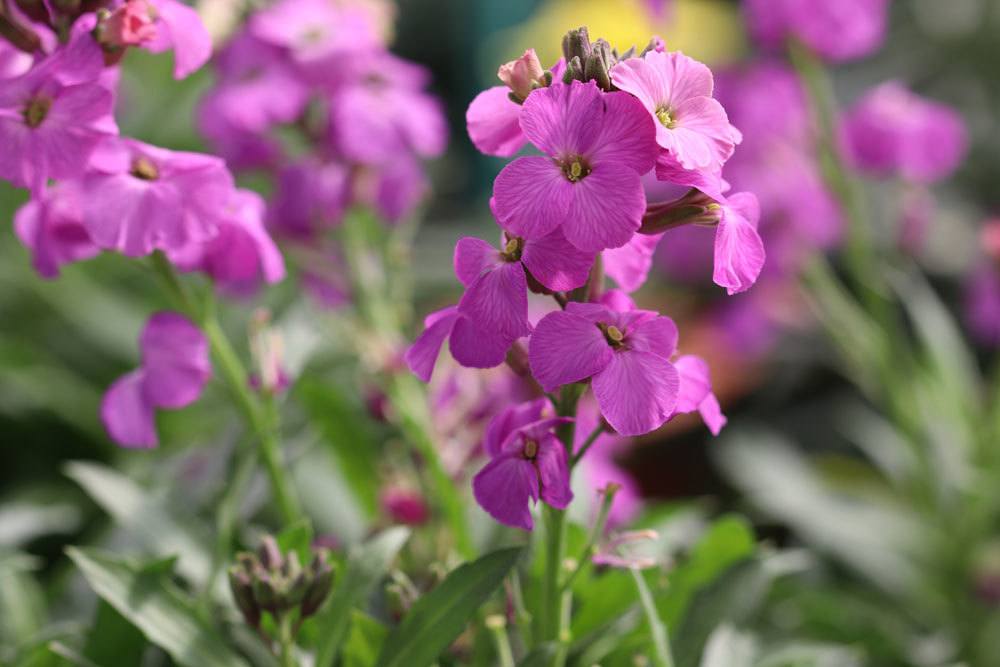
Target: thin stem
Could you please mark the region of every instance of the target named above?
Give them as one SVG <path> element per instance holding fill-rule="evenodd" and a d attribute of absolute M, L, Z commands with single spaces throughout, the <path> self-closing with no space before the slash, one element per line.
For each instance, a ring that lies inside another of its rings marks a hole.
<path fill-rule="evenodd" d="M 519 574 L 516 570 L 508 576 L 510 595 L 517 623 L 523 642 L 529 645 L 531 644 L 531 636 L 530 638 L 532 616 L 526 607 Z"/>
<path fill-rule="evenodd" d="M 629 569 L 637 587 L 642 607 L 648 623 L 650 627 L 650 631 L 653 642 L 655 664 L 659 667 L 674 667 L 666 628 L 660 617 L 651 593 L 641 571 L 634 567 Z"/>
<path fill-rule="evenodd" d="M 547 641 L 558 639 L 561 625 L 560 594 L 560 573 L 564 552 L 565 536 L 566 532 L 565 511 L 544 505 L 546 547 L 545 566 L 541 604 L 542 608 L 539 618 L 541 625 L 539 634 L 541 639 Z"/>
<path fill-rule="evenodd" d="M 576 453 L 572 457 L 570 463 L 570 469 L 574 468 L 579 462 L 598 438 L 605 431 L 603 423 L 599 423 L 592 431 Z"/>
<path fill-rule="evenodd" d="M 198 322 L 207 339 L 218 370 L 247 425 L 257 438 L 278 508 L 286 525 L 295 522 L 302 514 L 297 498 L 287 476 L 281 456 L 276 416 L 264 406 L 252 392 L 248 383 L 248 374 L 217 319 L 210 300 L 206 307 L 199 308 L 181 283 L 172 265 L 162 252 L 157 251 L 152 256 L 153 267 L 175 305 L 189 317 Z"/>
<path fill-rule="evenodd" d="M 500 615 L 493 615 L 485 618 L 485 625 L 491 632 L 497 652 L 498 662 L 499 667 L 514 667 L 515 663 L 509 637 L 506 628 L 506 619 Z"/>
<path fill-rule="evenodd" d="M 279 629 L 280 659 L 282 667 L 298 667 L 298 663 L 295 656 L 295 647 L 294 634 L 291 614 L 286 613 L 280 618 Z"/>
<path fill-rule="evenodd" d="M 608 484 L 603 493 L 601 504 L 594 522 L 588 535 L 587 540 L 576 561 L 576 566 L 562 585 L 563 591 L 570 591 L 574 582 L 581 572 L 590 564 L 593 553 L 594 546 L 604 532 L 614 497 L 619 489 L 618 485 Z"/>

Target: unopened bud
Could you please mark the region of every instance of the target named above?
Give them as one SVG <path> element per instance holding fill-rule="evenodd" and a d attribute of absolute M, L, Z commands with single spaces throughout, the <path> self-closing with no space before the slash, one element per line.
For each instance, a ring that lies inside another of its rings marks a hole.
<path fill-rule="evenodd" d="M 327 552 L 323 550 L 316 554 L 309 567 L 309 572 L 311 580 L 309 587 L 303 598 L 300 610 L 302 618 L 310 616 L 321 607 L 331 592 L 334 579 L 334 570 L 332 565 L 327 562 Z"/>
<path fill-rule="evenodd" d="M 600 39 L 593 45 L 591 53 L 584 61 L 584 81 L 594 80 L 602 90 L 610 91 L 612 87 L 610 76 L 610 70 L 617 60 L 612 48 L 606 40 Z"/>
<path fill-rule="evenodd" d="M 536 88 L 546 85 L 546 73 L 533 49 L 529 49 L 519 58 L 511 61 L 501 66 L 498 71 L 498 78 L 511 89 L 512 93 L 523 101 Z"/>
<path fill-rule="evenodd" d="M 115 50 L 130 46 L 137 46 L 154 40 L 157 36 L 157 29 L 155 25 L 155 10 L 144 0 L 128 0 L 111 12 L 104 11 L 100 14 L 98 24 L 95 30 L 95 37 L 105 50 Z"/>
<path fill-rule="evenodd" d="M 261 609 L 256 603 L 251 578 L 249 572 L 240 566 L 233 566 L 229 571 L 229 578 L 230 588 L 237 607 L 250 627 L 258 628 L 261 618 Z"/>
<path fill-rule="evenodd" d="M 582 63 L 590 55 L 592 49 L 587 27 L 580 27 L 579 29 L 571 30 L 563 37 L 562 48 L 565 59 L 568 65 L 576 57 Z"/>
<path fill-rule="evenodd" d="M 283 559 L 277 543 L 274 537 L 270 535 L 264 536 L 258 549 L 258 559 L 265 570 L 276 570 L 281 568 L 283 563 Z"/>
<path fill-rule="evenodd" d="M 689 192 L 679 199 L 669 202 L 649 205 L 643 218 L 639 233 L 650 235 L 659 233 L 675 227 L 691 224 L 696 224 L 706 226 L 716 225 L 721 219 L 723 212 L 722 206 L 700 191 L 692 188 Z"/>

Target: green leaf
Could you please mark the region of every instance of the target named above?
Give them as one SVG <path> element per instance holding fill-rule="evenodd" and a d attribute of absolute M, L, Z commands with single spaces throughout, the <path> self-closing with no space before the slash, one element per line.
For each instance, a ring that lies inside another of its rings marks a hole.
<path fill-rule="evenodd" d="M 43 592 L 32 572 L 38 565 L 33 557 L 16 553 L 0 554 L 0 659 L 4 656 L 3 649 L 7 647 L 15 647 L 28 640 L 41 628 L 45 621 L 45 609 Z"/>
<path fill-rule="evenodd" d="M 70 547 L 66 551 L 95 592 L 142 632 L 148 640 L 165 650 L 176 663 L 190 667 L 245 667 L 247 663 L 227 646 L 215 629 L 209 626 L 198 613 L 195 602 L 173 584 L 165 573 L 143 572 L 141 567 L 97 550 Z"/>
<path fill-rule="evenodd" d="M 514 567 L 522 552 L 522 548 L 509 548 L 493 552 L 473 562 L 465 564 L 452 571 L 440 585 L 417 601 L 403 620 L 392 632 L 387 640 L 376 664 L 380 667 L 425 667 L 435 662 L 439 656 L 463 630 L 478 608 L 500 587 L 504 577 Z"/>
<path fill-rule="evenodd" d="M 81 655 L 88 660 L 99 665 L 115 665 L 116 667 L 139 666 L 148 642 L 141 632 L 112 606 L 102 599 L 96 611 L 96 617 Z"/>
<path fill-rule="evenodd" d="M 380 486 L 378 479 L 377 458 L 373 453 L 376 442 L 370 423 L 362 417 L 361 406 L 348 400 L 346 396 L 326 383 L 306 376 L 296 384 L 295 394 L 330 450 L 352 491 L 368 518 L 374 517 L 378 509 L 378 490 Z"/>
<path fill-rule="evenodd" d="M 295 550 L 302 566 L 308 564 L 311 559 L 311 547 L 314 535 L 311 523 L 307 518 L 302 518 L 284 529 L 276 537 L 277 543 L 283 555 Z"/>
<path fill-rule="evenodd" d="M 751 635 L 739 631 L 729 625 L 723 625 L 713 631 L 707 643 L 699 667 L 753 667 L 758 652 L 756 639 Z"/>
<path fill-rule="evenodd" d="M 181 575 L 198 585 L 207 581 L 212 565 L 210 551 L 203 540 L 169 514 L 162 501 L 151 496 L 131 480 L 113 469 L 92 463 L 72 462 L 66 466 L 66 474 L 75 481 L 120 525 L 136 535 L 153 554 L 175 554 L 178 558 L 178 570 Z M 225 583 L 219 580 L 219 588 L 223 587 Z"/>
<path fill-rule="evenodd" d="M 315 624 L 320 637 L 317 647 L 316 667 L 331 667 L 347 634 L 353 608 L 365 604 L 383 577 L 410 534 L 406 528 L 398 527 L 384 531 L 365 544 L 353 548 L 342 576 L 338 576 L 333 593 L 329 601 L 316 617 Z"/>
<path fill-rule="evenodd" d="M 537 646 L 518 663 L 518 667 L 549 667 L 559 650 L 559 644 L 548 642 Z"/>
<path fill-rule="evenodd" d="M 343 667 L 370 667 L 375 661 L 388 633 L 388 629 L 384 625 L 368 615 L 352 609 L 350 631 L 343 652 Z"/>

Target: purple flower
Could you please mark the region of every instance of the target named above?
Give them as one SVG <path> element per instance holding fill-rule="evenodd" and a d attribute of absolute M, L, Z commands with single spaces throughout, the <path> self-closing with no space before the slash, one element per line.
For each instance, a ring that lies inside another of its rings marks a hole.
<path fill-rule="evenodd" d="M 34 59 L 31 54 L 26 53 L 9 44 L 5 41 L 0 41 L 0 80 L 12 78 L 19 76 L 27 72 L 31 68 L 34 63 Z"/>
<path fill-rule="evenodd" d="M 882 175 L 898 174 L 908 180 L 921 183 L 929 183 L 948 177 L 959 165 L 966 154 L 968 141 L 965 125 L 960 115 L 952 108 L 916 95 L 896 81 L 889 81 L 878 86 L 864 95 L 847 114 L 843 127 L 843 136 L 848 154 L 859 168 Z"/>
<path fill-rule="evenodd" d="M 520 122 L 527 138 L 547 156 L 520 157 L 501 171 L 494 183 L 495 211 L 503 228 L 514 235 L 528 239 L 540 239 L 560 227 L 568 242 L 582 251 L 593 252 L 625 245 L 640 226 L 645 207 L 641 176 L 653 167 L 657 150 L 652 120 L 632 96 L 622 93 L 602 93 L 594 82 L 582 83 L 575 81 L 568 85 L 559 83 L 532 93 L 524 104 Z"/>
<path fill-rule="evenodd" d="M 673 362 L 679 374 L 680 382 L 676 409 L 676 413 L 687 413 L 698 411 L 711 433 L 717 436 L 728 420 L 722 413 L 717 399 L 712 391 L 708 364 L 702 358 L 692 355 L 686 355 L 678 358 Z"/>
<path fill-rule="evenodd" d="M 789 38 L 796 38 L 829 61 L 842 62 L 867 56 L 879 48 L 885 37 L 889 0 L 748 0 L 744 0 L 744 8 L 751 32 L 757 41 L 767 48 L 781 48 Z"/>
<path fill-rule="evenodd" d="M 456 275 L 467 289 L 458 306 L 458 311 L 473 320 L 479 327 L 497 332 L 513 341 L 530 333 L 527 297 L 529 276 L 546 288 L 555 291 L 565 291 L 577 288 L 586 283 L 594 255 L 577 250 L 567 244 L 559 228 L 542 238 L 532 241 L 506 235 L 503 249 L 499 250 L 482 240 L 468 237 L 460 239 L 455 247 L 454 262 Z"/>
<path fill-rule="evenodd" d="M 721 204 L 720 215 L 715 236 L 713 281 L 718 285 L 726 288 L 729 295 L 745 291 L 753 285 L 762 270 L 766 257 L 763 243 L 757 231 L 760 209 L 756 197 L 751 193 L 742 192 L 731 196 Z"/>
<path fill-rule="evenodd" d="M 429 184 L 420 163 L 412 157 L 401 156 L 387 163 L 370 169 L 370 173 L 362 177 L 373 183 L 370 189 L 356 187 L 355 195 L 359 201 L 372 205 L 382 219 L 393 225 L 410 216 L 426 195 L 429 189 Z"/>
<path fill-rule="evenodd" d="M 180 249 L 168 253 L 169 259 L 183 271 L 199 270 L 209 275 L 220 288 L 232 294 L 249 294 L 255 291 L 261 281 L 271 284 L 281 281 L 285 275 L 285 265 L 281 254 L 262 224 L 266 204 L 258 194 L 247 190 L 236 190 L 231 200 L 220 212 L 218 223 L 218 234 L 209 241 L 192 243 Z"/>
<path fill-rule="evenodd" d="M 548 403 L 547 399 L 539 399 L 532 402 L 509 407 L 491 421 L 486 434 L 485 449 L 491 460 L 473 479 L 473 489 L 476 500 L 494 519 L 509 526 L 532 530 L 531 505 L 540 500 L 558 509 L 565 509 L 573 499 L 565 447 L 554 434 L 554 427 L 571 420 L 564 418 L 542 418 Z"/>
<path fill-rule="evenodd" d="M 208 343 L 201 331 L 181 315 L 170 312 L 160 312 L 150 318 L 143 330 L 140 339 L 142 366 L 116 380 L 105 394 L 101 407 L 101 418 L 110 437 L 123 447 L 152 448 L 158 444 L 155 427 L 155 408 L 178 409 L 197 400 L 211 374 Z"/>
<path fill-rule="evenodd" d="M 83 172 L 89 158 L 101 140 L 118 132 L 112 114 L 113 94 L 98 82 L 103 65 L 101 50 L 93 40 L 75 40 L 18 77 L 3 80 L 0 93 L 0 178 L 11 181 L 15 186 L 31 188 L 36 194 L 41 193 L 48 179 L 65 179 L 77 177 Z"/>
<path fill-rule="evenodd" d="M 636 291 L 646 282 L 656 248 L 663 234 L 652 235 L 642 234 L 635 234 L 627 244 L 619 248 L 602 251 L 602 257 L 604 273 L 615 281 L 624 292 L 630 293 Z"/>
<path fill-rule="evenodd" d="M 733 153 L 742 136 L 730 123 L 722 105 L 712 97 L 714 86 L 712 74 L 707 66 L 679 52 L 659 52 L 652 49 L 641 58 L 630 58 L 620 62 L 611 70 L 611 77 L 614 85 L 636 97 L 655 121 L 657 143 L 672 156 L 683 168 L 718 172 Z"/>
<path fill-rule="evenodd" d="M 84 203 L 84 221 L 95 243 L 102 248 L 114 249 L 133 257 L 148 255 L 156 248 L 168 251 L 179 250 L 188 244 L 207 241 L 217 234 L 220 214 L 233 196 L 233 180 L 223 161 L 210 155 L 171 151 L 128 139 L 104 142 L 91 161 L 91 171 L 83 178 L 83 186 L 87 193 Z"/>
<path fill-rule="evenodd" d="M 512 90 L 508 85 L 491 87 L 478 94 L 469 105 L 466 114 L 467 131 L 472 142 L 479 151 L 485 154 L 500 157 L 510 157 L 519 151 L 527 141 L 519 123 L 523 106 L 510 98 Z M 564 60 L 559 60 L 550 71 L 554 80 L 558 80 L 565 68 Z M 527 99 L 531 91 L 520 99 Z M 522 58 L 529 56 L 527 51 Z"/>
<path fill-rule="evenodd" d="M 212 44 L 211 37 L 195 10 L 178 0 L 147 0 L 155 14 L 156 37 L 142 44 L 142 48 L 154 53 L 161 53 L 171 49 L 174 53 L 174 79 L 183 79 L 204 65 L 212 54 Z"/>
<path fill-rule="evenodd" d="M 1000 347 L 1000 272 L 993 263 L 984 262 L 974 269 L 966 279 L 964 299 L 964 314 L 967 325 L 974 339 L 984 345 L 991 347 Z"/>
<path fill-rule="evenodd" d="M 529 360 L 532 373 L 545 390 L 551 392 L 563 385 L 590 379 L 594 395 L 605 418 L 619 434 L 629 436 L 647 433 L 661 426 L 673 413 L 677 404 L 679 383 L 678 372 L 669 359 L 675 353 L 678 334 L 674 322 L 651 311 L 635 310 L 620 313 L 600 304 L 570 302 L 564 312 L 552 312 L 539 322 L 530 340 Z"/>
<path fill-rule="evenodd" d="M 430 314 L 424 320 L 425 330 L 405 353 L 405 360 L 412 372 L 424 382 L 429 381 L 440 349 L 445 339 L 449 339 L 449 348 L 453 357 L 460 365 L 471 368 L 492 368 L 503 363 L 508 349 L 513 341 L 509 335 L 484 328 L 458 310 L 458 306 L 451 306 Z"/>
<path fill-rule="evenodd" d="M 29 201 L 20 208 L 14 218 L 15 231 L 22 244 L 32 252 L 34 269 L 44 278 L 56 278 L 62 265 L 94 257 L 101 251 L 92 241 L 82 221 L 81 201 L 83 197 L 77 181 L 65 181 L 48 187 L 40 197 Z"/>
<path fill-rule="evenodd" d="M 270 204 L 268 215 L 269 225 L 283 233 L 296 237 L 310 237 L 315 231 L 339 225 L 350 199 L 350 173 L 346 166 L 337 162 L 325 162 L 317 158 L 309 158 L 287 166 L 279 172 L 276 192 Z"/>

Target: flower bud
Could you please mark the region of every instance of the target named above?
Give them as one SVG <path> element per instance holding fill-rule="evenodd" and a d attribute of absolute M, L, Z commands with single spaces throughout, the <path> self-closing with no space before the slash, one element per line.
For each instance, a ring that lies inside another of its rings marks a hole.
<path fill-rule="evenodd" d="M 256 603 L 251 578 L 249 571 L 237 564 L 229 569 L 229 581 L 232 594 L 237 606 L 248 625 L 255 628 L 259 626 L 262 610 Z"/>
<path fill-rule="evenodd" d="M 511 89 L 512 93 L 523 101 L 536 88 L 546 86 L 546 73 L 533 49 L 528 49 L 522 56 L 501 66 L 498 71 L 498 78 Z"/>
<path fill-rule="evenodd" d="M 281 568 L 283 563 L 283 559 L 277 543 L 274 537 L 270 535 L 265 535 L 258 549 L 258 558 L 262 567 L 266 570 L 276 570 Z"/>
<path fill-rule="evenodd" d="M 580 27 L 579 29 L 571 30 L 563 37 L 562 46 L 563 52 L 567 65 L 573 60 L 577 59 L 582 63 L 590 56 L 592 48 L 590 42 L 588 29 L 585 27 Z"/>
<path fill-rule="evenodd" d="M 584 81 L 594 80 L 602 90 L 611 91 L 610 69 L 617 62 L 617 58 L 610 44 L 603 38 L 594 43 L 590 54 L 584 61 Z"/>
<path fill-rule="evenodd" d="M 696 224 L 708 226 L 715 225 L 721 220 L 722 208 L 715 200 L 696 189 L 692 189 L 686 194 L 677 200 L 648 206 L 643 218 L 639 233 L 650 235 L 659 233 L 675 227 L 690 224 Z"/>
<path fill-rule="evenodd" d="M 324 549 L 317 552 L 308 569 L 310 582 L 301 603 L 300 612 L 303 619 L 315 613 L 323 604 L 331 592 L 334 579 L 334 568 L 327 560 L 327 553 Z"/>
<path fill-rule="evenodd" d="M 129 0 L 110 13 L 105 11 L 99 14 L 99 21 L 95 31 L 95 37 L 105 50 L 115 50 L 130 46 L 136 46 L 151 41 L 157 37 L 157 30 L 155 24 L 155 10 L 144 0 Z"/>

